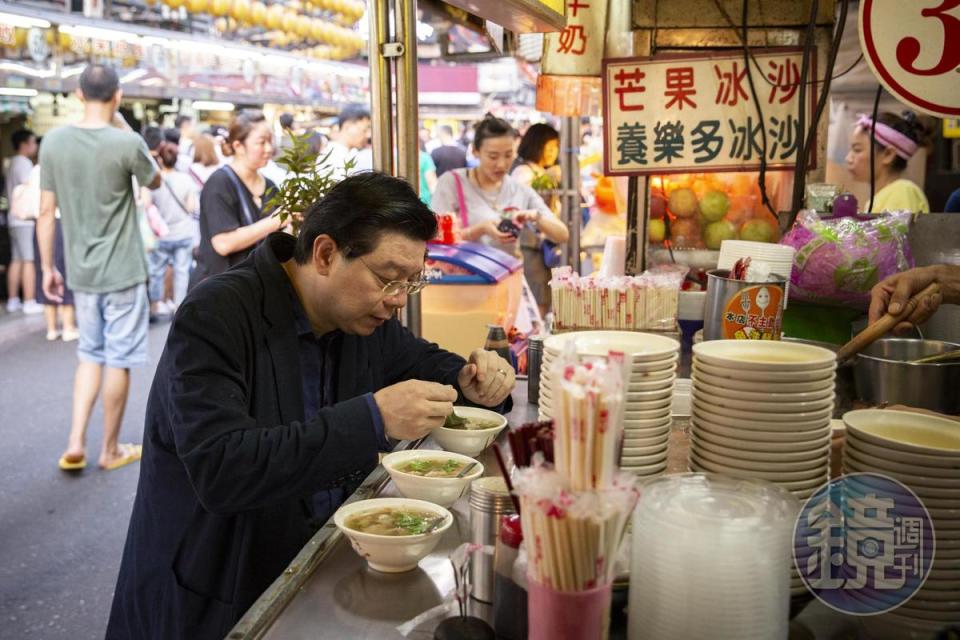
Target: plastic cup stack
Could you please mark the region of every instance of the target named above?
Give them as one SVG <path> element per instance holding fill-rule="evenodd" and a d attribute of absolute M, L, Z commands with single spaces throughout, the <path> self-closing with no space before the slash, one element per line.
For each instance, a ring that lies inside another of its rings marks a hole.
<path fill-rule="evenodd" d="M 680 474 L 657 479 L 646 485 L 634 514 L 628 637 L 632 640 L 658 640 L 664 638 L 700 638 L 748 640 L 785 640 L 788 636 L 790 596 L 789 591 L 792 530 L 800 504 L 784 490 L 764 481 L 733 479 L 710 474 Z"/>

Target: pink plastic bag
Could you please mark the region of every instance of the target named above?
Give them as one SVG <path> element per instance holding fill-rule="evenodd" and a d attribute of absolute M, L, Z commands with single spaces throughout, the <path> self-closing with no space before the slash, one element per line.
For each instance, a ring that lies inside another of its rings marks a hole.
<path fill-rule="evenodd" d="M 908 241 L 909 224 L 912 216 L 908 211 L 857 218 L 846 218 L 823 220 L 813 211 L 801 211 L 794 225 L 782 238 L 781 243 L 796 249 L 791 278 L 790 298 L 813 303 L 849 307 L 865 310 L 868 306 L 871 288 L 886 277 L 913 267 L 914 263 Z"/>

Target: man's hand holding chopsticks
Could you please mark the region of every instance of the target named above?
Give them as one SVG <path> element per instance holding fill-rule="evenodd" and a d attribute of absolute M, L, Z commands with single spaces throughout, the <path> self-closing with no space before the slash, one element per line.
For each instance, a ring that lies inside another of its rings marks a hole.
<path fill-rule="evenodd" d="M 502 403 L 511 393 L 515 384 L 515 373 L 511 364 L 494 352 L 479 349 L 472 352 L 467 365 L 463 367 L 458 378 L 458 383 L 462 393 L 469 401 L 482 406 L 493 407 Z"/>

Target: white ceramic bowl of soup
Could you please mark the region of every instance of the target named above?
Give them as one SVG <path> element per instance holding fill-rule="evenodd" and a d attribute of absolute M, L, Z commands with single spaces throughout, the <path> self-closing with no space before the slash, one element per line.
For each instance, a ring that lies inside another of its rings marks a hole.
<path fill-rule="evenodd" d="M 387 573 L 397 573 L 411 570 L 436 547 L 444 533 L 453 524 L 453 515 L 445 508 L 427 501 L 404 498 L 377 498 L 355 502 L 342 506 L 334 515 L 334 523 L 350 540 L 355 551 L 364 558 L 372 569 Z M 386 518 L 400 512 L 428 518 L 441 518 L 426 533 L 397 535 L 389 532 L 396 530 Z M 383 521 L 360 530 L 352 528 L 359 525 L 355 518 L 361 518 L 379 512 Z"/>
<path fill-rule="evenodd" d="M 447 508 L 455 503 L 467 490 L 471 482 L 483 474 L 484 468 L 482 464 L 470 457 L 447 451 L 418 449 L 391 453 L 383 458 L 382 463 L 401 494 L 408 498 L 428 501 Z M 461 478 L 455 477 L 469 464 L 476 465 Z"/>
<path fill-rule="evenodd" d="M 477 456 L 494 442 L 499 434 L 507 425 L 506 417 L 487 409 L 459 406 L 455 406 L 454 411 L 457 415 L 475 424 L 484 423 L 490 425 L 485 428 L 475 428 L 465 429 L 441 427 L 433 430 L 431 434 L 444 450 L 467 456 Z"/>

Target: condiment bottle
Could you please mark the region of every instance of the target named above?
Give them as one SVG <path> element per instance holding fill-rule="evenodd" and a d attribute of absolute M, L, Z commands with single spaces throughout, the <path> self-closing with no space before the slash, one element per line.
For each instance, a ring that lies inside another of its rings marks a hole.
<path fill-rule="evenodd" d="M 500 530 L 495 550 L 494 565 L 495 576 L 494 581 L 494 594 L 493 615 L 494 629 L 498 637 L 507 640 L 524 640 L 527 636 L 527 596 L 526 589 L 515 582 L 513 576 L 515 564 L 523 538 L 520 517 L 516 515 L 506 515 L 501 518 Z"/>
<path fill-rule="evenodd" d="M 528 402 L 532 404 L 539 404 L 539 396 L 543 350 L 544 338 L 541 336 L 531 336 L 528 338 L 527 359 L 528 389 Z"/>
<path fill-rule="evenodd" d="M 487 338 L 485 344 L 484 349 L 488 351 L 494 351 L 508 362 L 512 363 L 510 348 L 508 339 L 505 331 L 503 327 L 497 324 L 489 324 Z"/>

